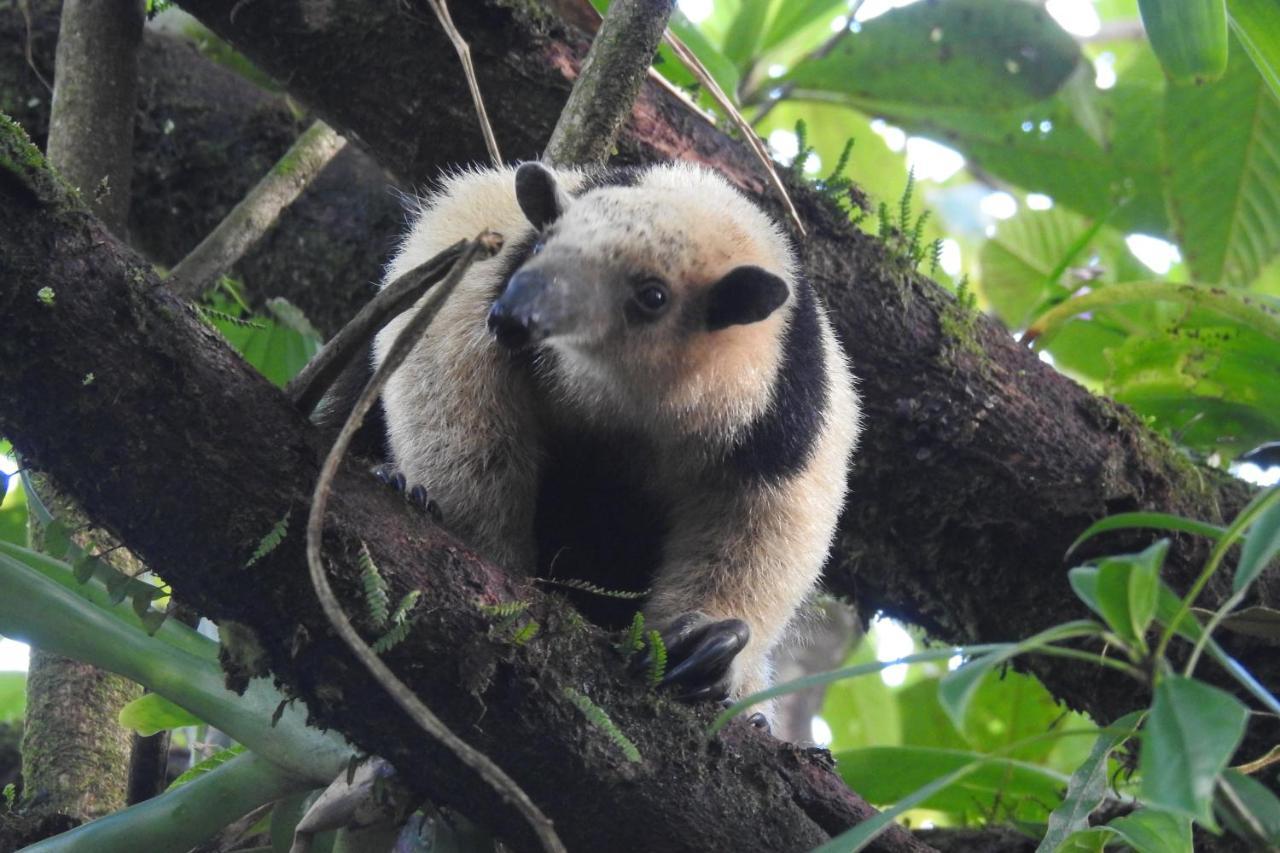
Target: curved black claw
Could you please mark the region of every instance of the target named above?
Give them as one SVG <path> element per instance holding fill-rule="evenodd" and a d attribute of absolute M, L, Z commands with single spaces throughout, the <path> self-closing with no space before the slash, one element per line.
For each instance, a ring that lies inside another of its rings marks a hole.
<path fill-rule="evenodd" d="M 751 637 L 749 627 L 740 619 L 712 621 L 702 613 L 690 613 L 673 620 L 661 634 L 667 653 L 667 668 L 659 686 L 672 688 L 680 700 L 688 702 L 722 701 L 728 697 L 731 685 L 729 679 L 732 662 Z M 632 672 L 642 671 L 650 665 L 651 655 L 647 651 L 632 662 Z"/>
<path fill-rule="evenodd" d="M 747 721 L 750 725 L 757 729 L 764 731 L 766 733 L 771 734 L 771 726 L 767 717 L 761 712 L 756 712 L 748 716 Z"/>
<path fill-rule="evenodd" d="M 377 479 L 384 484 L 392 487 L 414 505 L 428 513 L 436 523 L 441 523 L 443 519 L 442 513 L 436 501 L 430 498 L 424 486 L 417 484 L 409 487 L 403 474 L 389 463 L 373 467 L 372 472 Z"/>

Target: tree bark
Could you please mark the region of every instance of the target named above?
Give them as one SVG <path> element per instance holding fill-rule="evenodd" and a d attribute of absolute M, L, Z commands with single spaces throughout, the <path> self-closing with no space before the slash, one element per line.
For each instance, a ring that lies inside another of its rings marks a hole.
<path fill-rule="evenodd" d="M 1066 547 L 1091 521 L 1116 512 L 1150 507 L 1212 521 L 1228 520 L 1250 496 L 1250 488 L 1219 471 L 1195 464 L 1125 408 L 1095 396 L 1041 362 L 994 321 L 973 313 L 849 223 L 846 214 L 804 187 L 791 188 L 810 233 L 799 243 L 807 272 L 832 310 L 838 331 L 861 383 L 866 427 L 839 536 L 824 580 L 831 591 L 857 599 L 864 612 L 882 611 L 928 629 L 935 638 L 960 643 L 1017 639 L 1084 613 L 1066 585 Z M 475 161 L 483 150 L 461 74 L 442 61 L 449 43 L 433 22 L 394 2 L 288 0 L 245 6 L 230 0 L 183 0 L 182 5 L 279 80 L 340 132 L 358 139 L 405 184 L 425 183 L 446 166 Z M 579 32 L 565 29 L 533 0 L 478 0 L 453 11 L 477 61 L 481 89 L 503 103 L 493 114 L 495 134 L 506 156 L 533 160 L 543 148 L 589 43 Z M 633 162 L 678 157 L 711 165 L 781 214 L 753 157 L 674 96 L 647 83 L 617 146 L 621 160 Z M 1037 670 L 1053 691 L 1104 721 L 1135 706 L 1134 690 L 1095 668 L 1058 663 Z M 1164 577 L 1184 590 L 1208 553 L 1202 543 L 1180 538 Z M 1280 659 L 1264 646 L 1243 639 L 1233 648 L 1265 683 L 1280 683 Z M 1280 572 L 1262 577 L 1253 596 L 1260 603 L 1280 604 Z M 1141 537 L 1117 535 L 1097 542 L 1081 555 L 1139 547 Z M 1230 581 L 1221 576 L 1201 601 L 1220 604 Z M 376 50 L 352 50 L 352 45 L 378 45 Z"/>
<path fill-rule="evenodd" d="M 68 0 L 61 12 L 47 149 L 48 158 L 65 180 L 81 189 L 81 196 L 107 228 L 122 238 L 126 235 L 132 165 L 132 140 L 137 93 L 137 48 L 142 34 L 143 10 L 141 0 Z M 141 689 L 124 678 L 60 656 L 36 651 L 31 655 L 23 745 L 23 777 L 31 809 L 44 814 L 62 814 L 85 821 L 116 811 L 128 803 L 130 755 L 135 739 L 116 719 L 124 705 L 141 695 Z M 61 510 L 61 521 L 80 531 L 86 523 L 74 501 L 47 492 L 43 497 Z M 34 514 L 31 521 L 31 547 L 43 550 L 43 532 Z M 92 530 L 78 535 L 94 539 Z"/>
<path fill-rule="evenodd" d="M 308 704 L 317 723 L 341 729 L 365 750 L 387 757 L 413 786 L 527 848 L 524 822 L 396 711 L 334 635 L 307 586 L 302 529 L 322 448 L 309 423 L 172 294 L 139 258 L 108 235 L 43 167 L 34 149 L 15 144 L 15 129 L 0 130 L 0 306 L 9 334 L 0 337 L 0 431 L 151 565 L 162 566 L 176 594 L 216 620 L 242 624 L 266 653 L 273 674 Z M 407 639 L 386 658 L 449 726 L 501 763 L 552 817 L 570 849 L 803 850 L 872 813 L 819 758 L 773 740 L 740 721 L 708 744 L 704 732 L 714 709 L 690 708 L 652 694 L 624 673 L 624 661 L 599 631 L 582 623 L 564 602 L 484 562 L 360 471 L 347 468 L 339 477 L 324 547 L 335 585 L 359 626 L 368 629 L 356 558 L 365 545 L 398 598 L 410 588 L 423 590 L 421 613 Z M 589 696 L 639 748 L 642 762 L 634 763 L 574 705 L 574 692 Z M 521 644 L 483 607 L 509 601 L 528 602 L 522 617 L 538 621 L 538 636 Z M 284 542 L 252 566 L 249 557 L 279 518 L 290 519 Z M 879 845 L 884 850 L 927 850 L 907 834 L 894 828 Z"/>
<path fill-rule="evenodd" d="M 307 125 L 281 94 L 267 92 L 202 55 L 189 40 L 149 30 L 144 33 L 139 55 L 141 87 L 134 132 L 134 169 L 129 215 L 130 241 L 156 263 L 170 267 L 187 255 L 273 166 Z M 298 306 L 325 336 L 333 334 L 371 296 L 404 222 L 404 206 L 390 177 L 365 152 L 348 145 L 229 272 L 245 285 L 251 305 L 279 295 Z M 39 76 L 52 80 L 60 4 L 57 0 L 30 0 L 31 29 L 20 14 L 0 15 L 0 110 L 17 120 L 42 148 L 47 138 L 50 96 Z M 28 65 L 25 52 L 29 44 L 38 74 Z"/>

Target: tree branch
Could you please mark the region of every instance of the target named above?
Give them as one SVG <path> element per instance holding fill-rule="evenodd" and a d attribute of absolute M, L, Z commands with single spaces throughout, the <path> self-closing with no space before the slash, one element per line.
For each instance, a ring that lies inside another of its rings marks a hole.
<path fill-rule="evenodd" d="M 168 278 L 177 293 L 188 299 L 197 298 L 231 268 L 242 255 L 274 225 L 282 211 L 289 206 L 345 146 L 347 142 L 321 121 L 316 121 L 302 133 L 276 164 L 197 246 L 172 270 Z"/>
<path fill-rule="evenodd" d="M 595 36 L 567 102 L 560 113 L 543 157 L 548 164 L 563 166 L 602 166 L 609 156 L 623 122 L 630 113 L 664 33 L 675 4 L 673 0 L 613 0 Z"/>
<path fill-rule="evenodd" d="M 953 643 L 1007 641 L 1083 614 L 1070 596 L 1063 554 L 1074 537 L 1096 518 L 1128 509 L 1155 508 L 1213 521 L 1229 518 L 1247 499 L 1251 489 L 1216 470 L 1196 465 L 1125 409 L 1090 393 L 1044 364 L 993 321 L 971 313 L 851 224 L 843 213 L 802 186 L 791 189 L 810 231 L 800 246 L 807 273 L 827 303 L 861 386 L 866 422 L 848 504 L 825 580 L 830 590 L 856 599 L 865 611 L 884 610 Z M 183 5 L 237 46 L 336 126 L 356 133 L 380 161 L 409 184 L 429 180 L 447 165 L 469 162 L 483 149 L 478 135 L 466 132 L 473 122 L 465 83 L 431 58 L 449 49 L 439 32 L 407 22 L 392 4 L 337 0 L 326 4 L 326 27 L 291 28 L 310 0 L 244 5 L 232 21 L 233 0 L 184 0 Z M 588 44 L 580 34 L 557 26 L 538 5 L 521 0 L 479 0 L 455 11 L 456 22 L 471 43 L 482 87 L 504 93 L 504 109 L 494 112 L 495 132 L 507 153 L 530 159 L 541 150 Z M 617 145 L 624 162 L 682 158 L 711 165 L 782 214 L 764 193 L 767 182 L 745 146 L 730 141 L 680 100 L 647 84 Z M 1054 691 L 1101 719 L 1111 719 L 1134 706 L 1133 692 L 1090 667 L 1058 663 L 1039 672 Z M 1166 580 L 1185 590 L 1208 550 L 1197 542 L 1179 541 L 1166 568 Z M 1280 659 L 1264 646 L 1242 640 L 1232 649 L 1265 683 L 1280 683 Z M 1256 587 L 1257 602 L 1280 606 L 1280 574 L 1272 570 Z M 379 52 L 337 67 L 327 58 L 347 52 L 352 43 L 379 44 Z M 1097 542 L 1098 549 L 1137 548 L 1142 538 L 1118 535 Z M 1221 602 L 1230 591 L 1225 577 L 1208 591 L 1206 601 Z M 450 132 L 427 133 L 425 121 Z"/>
<path fill-rule="evenodd" d="M 387 703 L 335 634 L 306 585 L 302 528 L 323 449 L 315 432 L 283 395 L 241 362 L 141 261 L 102 229 L 42 166 L 35 150 L 16 143 L 18 130 L 0 127 L 0 308 L 8 333 L 0 338 L 0 431 L 151 565 L 162 567 L 176 594 L 222 623 L 236 622 L 254 635 L 279 680 L 305 700 L 318 724 L 338 728 L 367 750 L 389 759 L 410 784 L 439 803 L 453 806 L 526 849 L 535 842 L 497 795 Z M 599 631 L 582 624 L 564 602 L 486 563 L 358 470 L 340 470 L 324 538 L 324 552 L 336 594 L 352 604 L 362 601 L 357 556 L 366 547 L 397 597 L 418 588 L 427 604 L 406 640 L 383 658 L 450 726 L 484 754 L 520 757 L 508 766 L 513 777 L 554 820 L 570 849 L 806 850 L 870 811 L 820 760 L 739 724 L 708 744 L 703 737 L 712 709 L 690 708 L 652 694 L 624 674 L 625 665 Z M 641 763 L 628 762 L 607 735 L 582 716 L 565 691 L 586 693 L 640 749 Z M 533 640 L 517 644 L 483 608 L 517 600 L 540 629 Z M 288 519 L 288 532 L 277 548 L 249 566 L 249 558 L 276 520 Z M 909 834 L 896 829 L 882 838 L 881 850 L 924 850 Z M 367 638 L 372 627 L 364 616 L 355 623 Z"/>

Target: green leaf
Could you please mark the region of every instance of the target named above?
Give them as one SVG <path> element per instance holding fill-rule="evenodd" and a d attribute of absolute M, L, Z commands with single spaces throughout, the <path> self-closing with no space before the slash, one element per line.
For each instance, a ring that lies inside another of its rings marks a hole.
<path fill-rule="evenodd" d="M 1223 0 L 1139 0 L 1143 25 L 1152 46 L 1168 75 L 1174 82 L 1200 84 L 1218 79 L 1226 69 L 1228 54 L 1226 6 Z"/>
<path fill-rule="evenodd" d="M 1157 684 L 1148 722 L 1143 732 L 1139 766 L 1141 777 L 1140 799 L 1151 806 L 1186 816 L 1212 829 L 1217 827 L 1211 808 L 1216 781 L 1242 739 L 1249 712 L 1234 696 L 1197 680 L 1168 675 Z"/>
<path fill-rule="evenodd" d="M 120 710 L 118 720 L 121 726 L 132 730 L 143 736 L 153 735 L 158 732 L 186 726 L 194 726 L 203 724 L 202 720 L 179 706 L 155 693 L 147 693 L 127 704 Z"/>
<path fill-rule="evenodd" d="M 27 677 L 25 672 L 0 672 L 0 724 L 21 720 L 25 712 L 26 690 Z"/>
<path fill-rule="evenodd" d="M 747 68 L 757 58 L 770 4 L 768 0 L 748 0 L 741 5 L 731 23 L 723 45 L 723 53 L 741 70 Z"/>
<path fill-rule="evenodd" d="M 1085 829 L 1077 831 L 1061 841 L 1056 848 L 1051 848 L 1051 853 L 1104 853 L 1106 845 L 1113 836 L 1103 827 Z"/>
<path fill-rule="evenodd" d="M 1237 835 L 1249 841 L 1258 849 L 1280 847 L 1280 800 L 1264 785 L 1253 778 L 1233 769 L 1227 769 L 1222 775 L 1214 810 L 1229 829 Z"/>
<path fill-rule="evenodd" d="M 1005 758 L 993 758 L 971 751 L 918 747 L 871 747 L 836 753 L 837 768 L 848 785 L 873 804 L 885 805 L 900 801 L 931 781 L 976 762 L 982 762 L 981 766 L 950 785 L 935 790 L 916 806 L 960 815 L 989 813 L 999 804 L 1016 805 L 1018 817 L 1029 820 L 1044 819 L 1048 809 L 1046 804 L 1056 801 L 1062 788 L 1068 781 L 1064 775 L 1032 764 Z"/>
<path fill-rule="evenodd" d="M 855 853 L 862 850 L 904 812 L 914 808 L 937 792 L 943 790 L 961 780 L 981 767 L 981 761 L 972 761 L 942 777 L 938 778 L 898 801 L 892 808 L 882 810 L 874 816 L 817 848 L 811 853 Z"/>
<path fill-rule="evenodd" d="M 175 779 L 169 786 L 168 790 L 176 789 L 216 769 L 238 755 L 245 752 L 245 746 L 237 744 L 214 753 L 190 768 Z"/>
<path fill-rule="evenodd" d="M 1072 834 L 1088 829 L 1088 818 L 1107 796 L 1109 761 L 1111 754 L 1134 735 L 1143 716 L 1143 712 L 1133 712 L 1122 717 L 1101 731 L 1087 759 L 1071 776 L 1062 803 L 1050 814 L 1046 833 L 1037 848 L 1036 853 L 1054 853 Z"/>
<path fill-rule="evenodd" d="M 847 0 L 787 0 L 780 4 L 768 25 L 760 46 L 761 52 L 766 52 L 802 32 L 816 21 L 829 25 L 836 15 L 846 10 L 848 6 Z"/>
<path fill-rule="evenodd" d="M 1107 623 L 1118 635 L 1141 648 L 1145 648 L 1143 637 L 1147 628 L 1155 614 L 1160 571 L 1170 544 L 1169 540 L 1163 538 L 1138 554 L 1104 558 L 1099 565 L 1096 589 L 1096 604 Z"/>
<path fill-rule="evenodd" d="M 1233 592 L 1239 593 L 1246 589 L 1280 553 L 1280 486 L 1275 486 L 1261 496 L 1258 501 L 1266 504 L 1249 528 L 1244 541 L 1233 581 Z"/>
<path fill-rule="evenodd" d="M 969 661 L 943 678 L 938 687 L 939 700 L 957 728 L 963 730 L 968 706 L 984 676 L 995 668 L 1004 664 L 1018 655 L 1038 650 L 1060 641 L 1088 636 L 1096 636 L 1102 632 L 1102 626 L 1090 620 L 1078 620 L 1050 628 L 1025 640 Z"/>
<path fill-rule="evenodd" d="M 1217 541 L 1226 530 L 1220 526 L 1161 512 L 1132 512 L 1112 515 L 1095 522 L 1073 541 L 1066 554 L 1068 558 L 1081 544 L 1099 534 L 1116 530 L 1151 529 L 1188 533 L 1205 537 Z"/>
<path fill-rule="evenodd" d="M 1228 8 L 1232 30 L 1250 57 L 1258 71 L 1276 98 L 1280 99 L 1280 5 L 1273 0 L 1228 0 Z"/>
<path fill-rule="evenodd" d="M 1079 46 L 1044 11 L 1017 0 L 951 0 L 945 3 L 923 3 L 895 9 L 863 24 L 860 30 L 847 36 L 827 56 L 797 65 L 782 81 L 794 84 L 797 98 L 835 92 L 874 113 L 880 104 L 908 104 L 918 106 L 1006 110 L 1046 98 L 1059 90 L 1081 61 Z"/>
<path fill-rule="evenodd" d="M 1234 48 L 1227 73 L 1215 84 L 1197 87 L 1171 87 L 1166 91 L 1163 133 L 1169 175 L 1168 182 L 1169 207 L 1178 241 L 1193 278 L 1203 283 L 1248 285 L 1280 250 L 1280 104 L 1241 49 Z"/>
<path fill-rule="evenodd" d="M 1151 808 L 1145 808 L 1113 820 L 1103 828 L 1122 840 L 1138 853 L 1193 853 L 1191 824 L 1188 818 Z"/>

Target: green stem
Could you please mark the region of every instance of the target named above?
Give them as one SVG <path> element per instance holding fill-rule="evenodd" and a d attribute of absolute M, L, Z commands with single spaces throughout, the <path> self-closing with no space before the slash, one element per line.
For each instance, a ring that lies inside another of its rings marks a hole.
<path fill-rule="evenodd" d="M 1037 349 L 1044 348 L 1062 329 L 1068 320 L 1082 313 L 1127 304 L 1164 300 L 1205 308 L 1237 321 L 1276 341 L 1280 341 L 1280 309 L 1255 294 L 1249 294 L 1239 289 L 1197 284 L 1156 281 L 1113 283 L 1085 294 L 1068 299 L 1038 317 L 1029 327 L 1026 334 L 1028 340 L 1034 339 Z"/>
<path fill-rule="evenodd" d="M 292 793 L 306 790 L 314 786 L 252 753 L 244 753 L 181 786 L 152 799 L 93 821 L 24 849 L 24 853 L 74 853 L 91 850 L 97 853 L 181 853 L 199 845 L 227 825 L 260 806 Z"/>
<path fill-rule="evenodd" d="M 274 688 L 268 679 L 254 679 L 241 696 L 225 688 L 212 643 L 174 620 L 166 620 L 153 637 L 146 634 L 131 607 L 111 605 L 107 591 L 93 582 L 79 587 L 64 563 L 7 543 L 0 543 L 0 634 L 25 641 L 37 647 L 120 674 L 161 695 L 222 730 L 259 755 L 315 785 L 328 783 L 342 770 L 353 750 L 339 735 L 306 727 L 306 708 Z M 46 573 L 60 577 L 53 581 Z M 272 720 L 283 705 L 279 718 Z"/>

